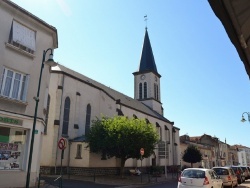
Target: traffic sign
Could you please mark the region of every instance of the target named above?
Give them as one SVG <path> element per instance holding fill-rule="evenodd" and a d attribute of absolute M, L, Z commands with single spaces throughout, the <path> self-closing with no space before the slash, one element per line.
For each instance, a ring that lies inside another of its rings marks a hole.
<path fill-rule="evenodd" d="M 58 148 L 62 150 L 66 149 L 67 145 L 67 140 L 66 139 L 62 137 L 62 139 L 61 137 L 59 141 L 58 142 Z"/>
<path fill-rule="evenodd" d="M 140 153 L 143 157 L 144 153 L 144 148 L 141 148 L 140 151 Z"/>

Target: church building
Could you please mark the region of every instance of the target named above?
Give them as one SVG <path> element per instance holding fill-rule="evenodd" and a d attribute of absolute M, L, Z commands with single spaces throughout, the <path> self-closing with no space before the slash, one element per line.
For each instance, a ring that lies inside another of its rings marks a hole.
<path fill-rule="evenodd" d="M 173 122 L 164 117 L 161 99 L 161 87 L 160 82 L 161 76 L 158 72 L 149 38 L 148 32 L 146 27 L 143 47 L 139 64 L 139 69 L 133 73 L 134 77 L 134 98 L 127 96 L 96 81 L 70 69 L 60 64 L 52 68 L 49 89 L 48 102 L 46 111 L 48 115 L 46 121 L 46 125 L 43 138 L 41 162 L 41 174 L 48 174 L 58 173 L 61 165 L 61 151 L 58 147 L 58 142 L 62 137 L 68 139 L 68 144 L 63 154 L 62 165 L 64 170 L 71 174 L 84 174 L 93 173 L 93 169 L 98 169 L 98 173 L 116 173 L 120 164 L 119 159 L 113 158 L 105 160 L 101 159 L 101 156 L 90 152 L 85 141 L 85 136 L 90 130 L 92 120 L 104 116 L 112 117 L 118 115 L 143 119 L 155 125 L 160 137 L 160 142 L 155 148 L 153 155 L 147 158 L 142 161 L 142 167 L 145 168 L 152 166 L 159 166 L 166 167 L 180 164 L 179 135 L 179 128 L 175 127 Z M 125 162 L 125 168 L 133 168 L 141 165 L 141 160 L 130 159 Z"/>

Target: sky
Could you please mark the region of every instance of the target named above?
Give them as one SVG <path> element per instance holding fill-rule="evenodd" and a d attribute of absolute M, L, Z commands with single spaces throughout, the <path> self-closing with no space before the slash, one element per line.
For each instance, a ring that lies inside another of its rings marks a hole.
<path fill-rule="evenodd" d="M 158 72 L 161 76 L 161 100 L 164 110 L 164 117 L 174 122 L 174 126 L 180 128 L 180 135 L 199 136 L 206 134 L 217 137 L 222 141 L 231 145 L 238 144 L 250 147 L 250 125 L 248 121 L 244 123 L 240 122 L 243 112 L 250 112 L 250 98 L 249 78 L 235 48 L 231 42 L 223 26 L 210 7 L 208 1 L 185 0 L 83 0 L 12 0 L 12 1 L 57 29 L 59 46 L 54 52 L 54 60 L 67 67 L 133 98 L 134 94 L 134 77 L 132 73 L 138 71 L 140 58 L 146 26 L 147 26 L 150 40 Z M 143 21 L 146 14 L 148 21 Z"/>

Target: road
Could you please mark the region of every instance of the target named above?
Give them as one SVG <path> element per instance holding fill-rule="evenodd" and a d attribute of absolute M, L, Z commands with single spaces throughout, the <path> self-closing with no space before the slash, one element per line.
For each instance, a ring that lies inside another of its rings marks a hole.
<path fill-rule="evenodd" d="M 97 183 L 84 181 L 74 180 L 64 180 L 63 183 L 63 188 L 80 188 L 84 187 L 93 188 L 123 188 L 121 187 L 127 188 L 127 186 L 109 185 L 95 184 Z M 158 183 L 151 185 L 138 186 L 138 187 L 155 188 L 177 188 L 177 181 L 168 181 L 170 182 Z M 48 184 L 43 188 L 54 188 L 59 187 L 58 184 L 58 183 L 53 182 L 53 179 L 49 178 L 45 181 L 55 186 L 48 186 Z M 248 180 L 247 180 L 236 188 L 250 188 L 250 179 Z"/>
<path fill-rule="evenodd" d="M 170 188 L 177 188 L 177 182 L 168 182 L 166 183 L 161 184 L 146 186 L 149 188 L 167 188 L 165 187 Z M 237 188 L 248 188 L 248 187 L 250 188 L 250 179 L 248 180 L 247 180 L 243 183 L 238 186 Z"/>

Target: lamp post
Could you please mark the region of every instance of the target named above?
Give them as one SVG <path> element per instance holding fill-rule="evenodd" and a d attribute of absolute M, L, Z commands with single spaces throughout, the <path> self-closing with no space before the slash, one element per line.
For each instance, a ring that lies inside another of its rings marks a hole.
<path fill-rule="evenodd" d="M 43 70 L 44 66 L 44 63 L 52 67 L 57 65 L 58 64 L 54 62 L 53 57 L 53 52 L 51 48 L 49 48 L 45 51 L 44 49 L 43 53 L 43 57 L 41 67 L 39 81 L 38 83 L 37 96 L 33 98 L 36 102 L 34 116 L 33 123 L 33 127 L 31 131 L 31 139 L 29 152 L 28 165 L 26 180 L 26 188 L 29 188 L 30 178 L 31 165 L 32 161 L 33 150 L 34 140 L 36 124 L 37 114 L 39 99 L 40 88 L 42 75 Z M 49 50 L 50 52 L 49 58 L 46 62 L 45 60 L 46 54 Z"/>
<path fill-rule="evenodd" d="M 248 120 L 250 123 L 250 113 L 248 112 L 244 112 L 242 115 L 242 117 L 241 122 L 245 122 L 247 120 L 244 118 L 244 114 L 247 114 Z"/>

